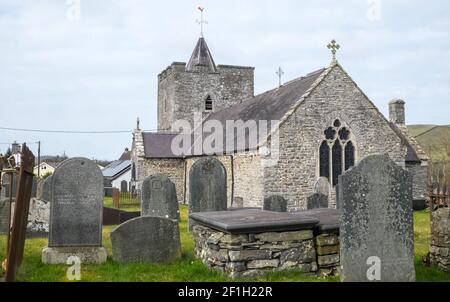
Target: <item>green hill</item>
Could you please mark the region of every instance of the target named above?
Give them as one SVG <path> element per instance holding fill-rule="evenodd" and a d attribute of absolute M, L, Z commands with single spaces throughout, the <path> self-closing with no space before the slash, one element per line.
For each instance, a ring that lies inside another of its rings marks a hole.
<path fill-rule="evenodd" d="M 450 125 L 438 126 L 440 125 L 409 125 L 408 128 L 413 136 L 414 136 L 427 153 L 432 160 L 439 161 L 444 160 L 442 159 L 450 160 Z"/>

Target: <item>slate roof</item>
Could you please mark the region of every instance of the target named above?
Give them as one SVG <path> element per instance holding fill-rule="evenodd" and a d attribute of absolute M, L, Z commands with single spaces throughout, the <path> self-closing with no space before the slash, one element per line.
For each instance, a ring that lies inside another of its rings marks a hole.
<path fill-rule="evenodd" d="M 191 71 L 193 71 L 196 66 L 205 66 L 210 68 L 211 72 L 217 72 L 217 69 L 211 54 L 204 38 L 202 36 L 198 41 L 195 48 L 189 61 L 186 65 L 186 70 Z"/>
<path fill-rule="evenodd" d="M 126 172 L 131 169 L 131 160 L 116 160 L 104 168 L 102 171 L 104 177 L 115 179 Z"/>
<path fill-rule="evenodd" d="M 142 133 L 143 137 L 145 157 L 148 158 L 182 158 L 182 156 L 174 154 L 172 151 L 172 140 L 179 134 L 163 133 Z"/>

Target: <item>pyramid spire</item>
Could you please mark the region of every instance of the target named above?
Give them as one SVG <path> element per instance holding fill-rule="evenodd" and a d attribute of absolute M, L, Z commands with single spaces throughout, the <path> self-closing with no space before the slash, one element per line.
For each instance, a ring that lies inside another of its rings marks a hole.
<path fill-rule="evenodd" d="M 198 66 L 208 67 L 209 68 L 211 72 L 217 72 L 217 69 L 211 54 L 204 38 L 205 37 L 200 37 L 195 48 L 189 61 L 186 66 L 186 70 L 191 71 L 192 71 Z"/>

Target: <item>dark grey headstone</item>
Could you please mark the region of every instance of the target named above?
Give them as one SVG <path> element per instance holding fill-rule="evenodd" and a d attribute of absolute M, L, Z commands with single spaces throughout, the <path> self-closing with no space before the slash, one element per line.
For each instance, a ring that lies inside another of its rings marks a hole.
<path fill-rule="evenodd" d="M 9 204 L 10 204 L 8 200 L 0 198 L 0 234 L 7 234 L 9 230 L 9 217 L 10 211 Z"/>
<path fill-rule="evenodd" d="M 287 202 L 283 197 L 274 195 L 276 196 L 271 196 L 267 197 L 264 199 L 263 210 L 267 211 L 280 212 L 287 212 Z"/>
<path fill-rule="evenodd" d="M 330 192 L 330 183 L 327 177 L 320 177 L 316 182 L 314 186 L 314 193 L 329 196 Z"/>
<path fill-rule="evenodd" d="M 43 180 L 42 189 L 42 194 L 40 198 L 38 198 L 48 202 L 51 202 L 52 195 L 52 183 L 53 175 L 50 175 Z"/>
<path fill-rule="evenodd" d="M 82 246 L 102 246 L 102 221 L 103 199 L 103 177 L 101 172 L 97 165 L 91 160 L 84 158 L 73 158 L 65 161 L 57 167 L 52 177 L 52 189 L 49 238 L 49 247 Z"/>
<path fill-rule="evenodd" d="M 34 175 L 32 185 L 31 198 L 36 198 L 37 194 L 37 190 L 38 182 L 37 176 L 36 178 Z"/>
<path fill-rule="evenodd" d="M 128 191 L 128 182 L 126 180 L 122 180 L 120 186 L 121 184 L 121 192 L 127 193 Z"/>
<path fill-rule="evenodd" d="M 328 196 L 321 194 L 316 193 L 314 194 L 313 194 L 307 198 L 307 208 L 308 210 L 311 209 L 328 208 Z"/>
<path fill-rule="evenodd" d="M 365 158 L 356 166 L 339 177 L 339 197 L 342 209 L 340 225 L 341 260 L 342 272 L 341 277 L 343 281 L 354 281 L 358 282 L 379 281 L 369 277 L 380 268 L 380 279 L 385 282 L 408 281 L 415 281 L 412 194 L 412 180 L 410 174 L 397 165 L 386 155 L 374 155 Z"/>
<path fill-rule="evenodd" d="M 179 210 L 175 184 L 167 177 L 161 174 L 157 174 L 149 177 L 144 180 L 142 185 L 141 206 L 141 210 L 142 216 L 151 216 L 175 219 L 179 219 Z"/>
<path fill-rule="evenodd" d="M 113 260 L 123 263 L 130 263 L 143 262 L 154 263 L 167 262 L 175 259 L 181 257 L 181 247 L 178 221 L 159 217 L 140 217 L 128 221 L 120 225 L 111 233 L 112 253 Z"/>
<path fill-rule="evenodd" d="M 216 211 L 227 211 L 227 180 L 226 171 L 221 162 L 214 158 L 204 158 L 199 160 L 192 166 L 189 177 L 190 200 L 189 205 L 189 213 Z"/>

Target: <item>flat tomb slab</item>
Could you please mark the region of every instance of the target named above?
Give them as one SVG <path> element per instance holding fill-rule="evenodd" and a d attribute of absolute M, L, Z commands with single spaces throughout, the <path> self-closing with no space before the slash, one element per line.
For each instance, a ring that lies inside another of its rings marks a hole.
<path fill-rule="evenodd" d="M 293 212 L 292 214 L 296 215 L 302 218 L 306 217 L 310 217 L 317 218 L 319 222 L 314 228 L 315 233 L 319 234 L 326 233 L 339 233 L 339 227 L 340 211 L 336 209 L 321 208 L 319 209 L 314 209 L 298 212 Z"/>
<path fill-rule="evenodd" d="M 260 209 L 245 209 L 241 210 L 226 211 L 193 213 L 189 218 L 200 224 L 213 229 L 230 234 L 240 234 L 257 233 L 274 232 L 293 231 L 311 229 L 319 223 L 319 219 L 314 217 L 310 217 L 306 215 L 298 215 L 291 213 L 287 213 L 264 211 Z"/>

